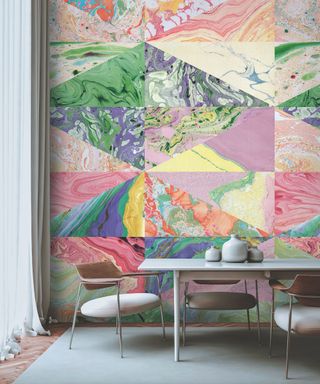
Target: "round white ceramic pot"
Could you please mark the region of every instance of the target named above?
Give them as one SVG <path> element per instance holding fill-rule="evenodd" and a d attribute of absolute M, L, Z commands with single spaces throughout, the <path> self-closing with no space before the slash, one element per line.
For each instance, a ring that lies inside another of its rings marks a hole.
<path fill-rule="evenodd" d="M 234 263 L 238 263 L 243 262 L 247 260 L 247 256 L 248 250 L 247 242 L 241 240 L 234 234 L 232 234 L 230 239 L 226 242 L 225 242 L 222 248 L 222 261 L 227 262 Z"/>
<path fill-rule="evenodd" d="M 264 258 L 263 252 L 255 246 L 253 246 L 248 249 L 248 256 L 247 258 L 248 262 L 262 262 Z"/>
<path fill-rule="evenodd" d="M 207 249 L 205 253 L 205 260 L 211 262 L 217 262 L 221 260 L 221 253 L 220 249 L 213 247 L 211 247 Z"/>

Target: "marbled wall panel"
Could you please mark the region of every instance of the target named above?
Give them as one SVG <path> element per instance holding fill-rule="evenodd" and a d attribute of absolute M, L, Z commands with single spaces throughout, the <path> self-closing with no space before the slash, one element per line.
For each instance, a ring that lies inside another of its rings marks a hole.
<path fill-rule="evenodd" d="M 90 144 L 95 147 L 108 153 L 114 157 L 135 167 L 140 169 L 144 168 L 144 108 L 106 108 L 84 107 L 67 107 L 65 108 L 59 107 L 57 108 L 51 108 L 51 125 L 62 130 L 75 138 Z"/>
<path fill-rule="evenodd" d="M 105 152 L 94 147 L 89 144 L 70 135 L 52 126 L 51 129 L 51 172 L 70 172 L 93 171 L 99 171 L 110 172 L 117 171 L 130 172 L 135 171 L 135 168 L 129 164 L 122 161 Z"/>
<path fill-rule="evenodd" d="M 320 31 L 319 27 L 320 23 L 320 15 L 319 4 L 317 0 L 275 0 L 275 35 L 276 41 L 292 42 L 299 41 L 320 41 Z"/>
<path fill-rule="evenodd" d="M 273 106 L 275 93 L 270 74 L 274 63 L 274 47 L 273 43 L 235 42 L 214 43 L 192 42 L 185 43 L 177 42 L 152 42 L 152 46 L 166 53 L 171 55 L 182 62 L 188 64 L 217 79 L 228 84 L 234 88 L 243 91 L 268 104 Z"/>
<path fill-rule="evenodd" d="M 249 170 L 264 171 L 274 171 L 274 113 L 273 108 L 214 107 L 188 108 L 159 108 L 147 108 L 146 112 L 145 141 L 145 152 L 147 168 L 155 167 L 153 171 L 194 171 L 233 172 Z"/>
<path fill-rule="evenodd" d="M 246 108 L 240 107 L 181 107 L 173 108 L 167 107 L 150 107 L 146 109 L 145 118 L 145 152 L 146 168 L 148 169 L 169 160 L 173 157 L 203 143 L 233 126 Z"/>
<path fill-rule="evenodd" d="M 49 35 L 51 41 L 73 42 L 78 41 L 120 42 L 142 41 L 144 34 L 143 9 L 143 0 L 130 0 L 122 1 L 100 0 L 49 0 Z"/>
<path fill-rule="evenodd" d="M 179 59 L 173 55 L 146 43 L 145 46 L 146 74 L 145 85 L 146 91 L 145 100 L 146 106 L 172 107 L 207 106 L 217 106 L 221 105 L 228 106 L 266 106 L 267 103 L 228 83 L 198 68 Z"/>
<path fill-rule="evenodd" d="M 310 221 L 320 215 L 320 173 L 276 173 L 275 178 L 275 233 L 278 234 L 285 232 L 298 225 Z"/>
<path fill-rule="evenodd" d="M 106 190 L 113 188 L 120 184 L 137 176 L 138 172 L 58 172 L 51 172 L 51 215 L 55 216 L 74 207 L 75 206 L 88 200 L 102 193 Z"/>
<path fill-rule="evenodd" d="M 53 217 L 51 221 L 51 233 L 52 237 L 105 237 L 110 236 L 117 237 L 128 236 L 136 237 L 144 235 L 144 229 L 143 210 L 144 176 L 141 175 L 121 183 L 114 187 L 84 202 Z"/>
<path fill-rule="evenodd" d="M 158 178 L 152 175 L 146 175 L 145 180 L 145 233 L 146 237 L 163 237 L 167 236 L 172 237 L 188 237 L 227 236 L 232 233 L 236 233 L 241 236 L 247 236 L 256 237 L 269 235 L 265 231 L 245 222 L 234 216 L 218 208 L 192 196 L 188 193 L 170 184 L 164 182 Z"/>
<path fill-rule="evenodd" d="M 265 0 L 208 0 L 204 1 L 200 0 L 184 1 L 146 0 L 146 33 L 145 35 L 147 40 L 155 40 L 185 42 L 203 41 L 207 42 L 226 41 L 273 41 L 274 37 L 274 16 L 273 1 Z"/>
<path fill-rule="evenodd" d="M 280 44 L 275 47 L 275 64 L 271 74 L 276 90 L 275 95 L 275 104 L 283 106 L 316 107 L 319 105 L 319 89 L 320 73 L 319 68 L 320 42 L 297 42 L 293 43 Z"/>
<path fill-rule="evenodd" d="M 81 106 L 100 107 L 140 107 L 144 106 L 144 44 L 139 44 L 127 51 L 98 64 L 62 83 L 55 86 L 51 89 L 51 107 L 57 107 L 72 106 L 77 107 Z M 112 45 L 109 49 L 113 52 L 114 48 Z M 62 60 L 61 65 L 65 65 Z M 64 58 L 65 62 L 68 59 Z"/>
<path fill-rule="evenodd" d="M 304 121 L 306 120 L 313 122 L 314 119 L 299 120 L 296 116 L 304 116 L 303 112 L 293 116 L 282 110 L 277 110 L 275 118 L 275 167 L 277 171 L 292 172 L 320 172 L 320 129 Z"/>
<path fill-rule="evenodd" d="M 50 45 L 50 84 L 52 88 L 72 78 L 93 68 L 99 64 L 101 64 L 126 52 L 127 52 L 137 44 L 114 44 L 103 42 L 96 42 L 76 43 L 72 42 L 68 43 L 60 42 L 52 42 Z"/>
<path fill-rule="evenodd" d="M 314 0 L 148 0 L 144 1 L 84 0 L 50 0 L 50 37 L 52 217 L 52 316 L 63 321 L 70 321 L 78 279 L 72 263 L 100 261 L 110 257 L 124 271 L 135 270 L 144 257 L 204 257 L 205 250 L 213 243 L 220 248 L 233 232 L 262 249 L 266 257 L 319 257 L 320 220 L 319 135 L 320 120 L 319 49 L 319 13 Z M 190 311 L 188 321 L 247 321 L 244 311 Z M 172 277 L 169 272 L 161 278 L 166 320 L 172 320 Z M 155 281 L 127 279 L 123 288 L 124 292 L 156 291 Z M 268 321 L 271 292 L 266 281 L 259 284 L 262 319 Z M 158 309 L 145 313 L 147 322 L 160 322 Z M 243 292 L 245 284 L 241 283 L 220 289 Z M 190 290 L 214 289 L 190 283 Z M 87 293 L 83 299 L 90 299 L 100 293 Z M 249 281 L 249 291 L 254 293 L 254 283 Z M 102 294 L 114 294 L 112 287 Z M 129 321 L 140 321 L 135 315 Z"/>
<path fill-rule="evenodd" d="M 274 209 L 274 178 L 273 173 L 253 173 L 255 172 L 241 173 L 223 172 L 215 173 L 211 172 L 207 173 L 203 172 L 159 172 L 149 171 L 149 175 L 154 176 L 159 180 L 170 185 L 186 195 L 189 194 L 192 201 L 198 199 L 214 208 L 217 208 L 251 225 L 261 229 L 267 233 L 273 234 Z M 161 199 L 154 192 L 155 199 Z M 160 207 L 160 200 L 157 206 Z"/>

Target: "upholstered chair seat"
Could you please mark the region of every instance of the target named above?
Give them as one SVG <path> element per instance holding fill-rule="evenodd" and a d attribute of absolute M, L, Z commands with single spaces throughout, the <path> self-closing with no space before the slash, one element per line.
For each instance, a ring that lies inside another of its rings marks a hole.
<path fill-rule="evenodd" d="M 293 304 L 292 307 L 291 332 L 302 334 L 320 334 L 320 307 L 316 307 L 306 306 L 299 304 Z M 275 309 L 274 316 L 274 320 L 278 327 L 282 329 L 287 332 L 288 330 L 288 324 L 289 312 L 290 310 L 289 305 L 284 305 Z"/>
<path fill-rule="evenodd" d="M 159 307 L 160 303 L 160 299 L 157 295 L 150 293 L 132 293 L 128 294 L 119 294 L 120 306 L 120 314 L 124 316 L 138 313 L 158 307 Z M 81 306 L 81 313 L 85 316 L 103 318 L 116 317 L 118 309 L 117 296 L 114 295 L 102 297 L 88 301 Z"/>

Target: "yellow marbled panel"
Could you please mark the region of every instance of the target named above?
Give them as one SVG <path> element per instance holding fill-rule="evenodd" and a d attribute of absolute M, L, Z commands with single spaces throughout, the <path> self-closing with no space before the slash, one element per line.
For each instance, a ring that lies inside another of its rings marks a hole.
<path fill-rule="evenodd" d="M 233 161 L 226 159 L 209 147 L 203 144 L 199 144 L 193 148 L 184 152 L 161 164 L 153 168 L 152 171 L 163 172 L 240 172 L 245 170 L 245 169 Z"/>

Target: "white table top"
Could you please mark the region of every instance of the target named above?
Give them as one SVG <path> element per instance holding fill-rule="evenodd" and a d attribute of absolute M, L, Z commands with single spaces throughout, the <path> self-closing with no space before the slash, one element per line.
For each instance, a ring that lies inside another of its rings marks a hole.
<path fill-rule="evenodd" d="M 294 258 L 290 259 L 266 259 L 260 263 L 237 263 L 215 262 L 208 262 L 203 259 L 195 259 L 153 258 L 145 259 L 137 269 L 145 271 L 175 271 L 173 270 L 182 271 L 280 271 L 301 270 L 320 271 L 320 260 L 316 259 L 298 259 Z"/>

